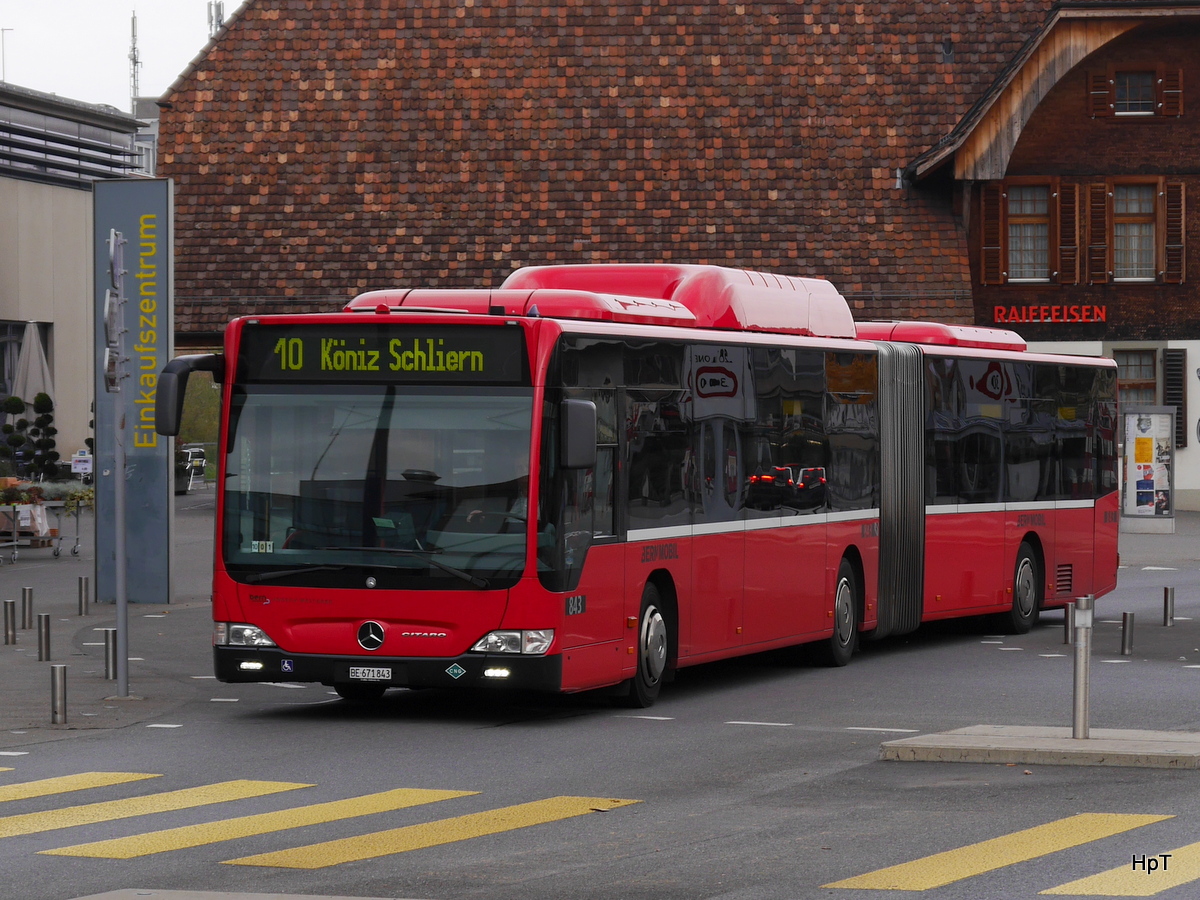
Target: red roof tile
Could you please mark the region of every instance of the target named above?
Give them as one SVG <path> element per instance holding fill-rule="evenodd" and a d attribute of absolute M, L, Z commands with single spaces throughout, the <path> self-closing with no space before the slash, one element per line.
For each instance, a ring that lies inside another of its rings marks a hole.
<path fill-rule="evenodd" d="M 176 286 L 182 331 L 208 331 L 239 310 L 267 311 L 264 298 L 293 298 L 328 308 L 363 290 L 405 285 L 452 287 L 495 285 L 520 265 L 609 261 L 713 263 L 827 278 L 853 298 L 857 318 L 917 316 L 972 322 L 965 234 L 953 215 L 947 184 L 898 185 L 899 170 L 949 132 L 1047 15 L 1050 0 L 770 3 L 585 2 L 389 0 L 250 0 L 163 99 L 159 172 L 176 180 Z"/>

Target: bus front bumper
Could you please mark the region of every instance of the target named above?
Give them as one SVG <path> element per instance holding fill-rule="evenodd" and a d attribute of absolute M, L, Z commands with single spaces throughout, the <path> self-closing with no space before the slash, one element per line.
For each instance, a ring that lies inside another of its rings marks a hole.
<path fill-rule="evenodd" d="M 558 692 L 562 684 L 562 655 L 526 656 L 515 654 L 468 654 L 453 658 L 424 658 L 351 657 L 293 654 L 274 648 L 214 646 L 214 671 L 219 681 L 230 683 L 282 682 L 314 682 L 332 686 L 338 684 L 380 684 L 390 687 L 452 688 L 505 687 L 524 690 Z"/>

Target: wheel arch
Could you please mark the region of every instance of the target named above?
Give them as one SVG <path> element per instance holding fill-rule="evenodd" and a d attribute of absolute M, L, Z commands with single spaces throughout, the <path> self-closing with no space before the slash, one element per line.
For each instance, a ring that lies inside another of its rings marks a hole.
<path fill-rule="evenodd" d="M 865 617 L 865 606 L 867 594 L 867 589 L 865 575 L 865 564 L 859 548 L 855 545 L 850 545 L 845 548 L 838 562 L 838 568 L 834 570 L 834 577 L 835 581 L 842 562 L 848 562 L 851 566 L 858 583 L 858 589 L 856 599 L 856 608 L 858 628 L 862 634 Z"/>
<path fill-rule="evenodd" d="M 662 611 L 668 626 L 668 654 L 667 667 L 668 671 L 675 669 L 678 659 L 680 624 L 679 619 L 678 593 L 675 580 L 670 571 L 666 569 L 655 569 L 646 579 L 646 584 L 653 584 L 658 591 L 662 605 Z"/>
<path fill-rule="evenodd" d="M 1047 572 L 1047 564 L 1044 545 L 1040 537 L 1036 531 L 1028 531 L 1022 535 L 1016 543 L 1013 556 L 1010 561 L 1010 568 L 1015 578 L 1016 563 L 1022 544 L 1028 545 L 1033 553 L 1035 562 L 1039 568 L 1039 578 L 1038 582 L 1040 595 L 1039 607 L 1044 607 L 1048 595 L 1046 582 Z"/>

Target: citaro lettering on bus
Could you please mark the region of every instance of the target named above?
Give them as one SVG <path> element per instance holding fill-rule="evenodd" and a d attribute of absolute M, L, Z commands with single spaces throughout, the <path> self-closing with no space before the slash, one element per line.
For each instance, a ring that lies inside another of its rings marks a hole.
<path fill-rule="evenodd" d="M 392 360 L 389 367 L 393 371 L 434 372 L 484 372 L 484 353 L 478 350 L 452 350 L 442 349 L 445 340 L 439 339 L 435 342 L 432 338 L 411 340 L 411 349 L 405 349 L 405 341 L 399 338 L 390 340 L 389 349 Z"/>
<path fill-rule="evenodd" d="M 321 371 L 379 371 L 379 351 L 368 349 L 345 349 L 346 340 L 331 338 L 321 338 Z"/>

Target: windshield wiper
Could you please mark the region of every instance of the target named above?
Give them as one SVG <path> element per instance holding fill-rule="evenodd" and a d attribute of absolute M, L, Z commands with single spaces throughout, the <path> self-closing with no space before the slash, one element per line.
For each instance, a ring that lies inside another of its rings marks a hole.
<path fill-rule="evenodd" d="M 291 575 L 304 574 L 315 571 L 338 571 L 348 568 L 344 565 L 316 565 L 305 567 L 265 572 L 249 575 L 244 579 L 246 583 L 257 583 Z"/>
<path fill-rule="evenodd" d="M 398 548 L 370 547 L 366 546 L 339 546 L 335 547 L 320 548 L 335 551 L 362 551 L 423 558 L 431 565 L 480 589 L 486 589 L 490 586 L 487 580 L 473 575 L 467 572 L 433 558 L 432 554 L 444 552 L 440 549 L 425 549 L 421 550 Z"/>

